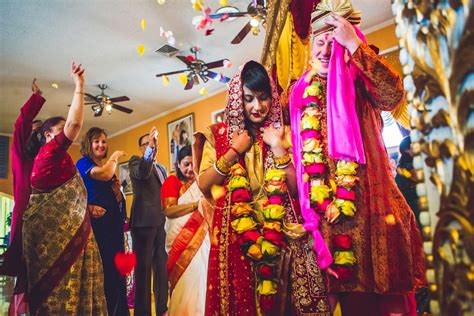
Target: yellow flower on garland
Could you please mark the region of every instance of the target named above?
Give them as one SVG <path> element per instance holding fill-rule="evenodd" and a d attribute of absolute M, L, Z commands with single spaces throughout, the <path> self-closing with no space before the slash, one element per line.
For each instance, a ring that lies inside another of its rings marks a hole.
<path fill-rule="evenodd" d="M 335 203 L 336 205 L 345 216 L 349 216 L 351 217 L 355 215 L 356 207 L 354 202 L 349 200 L 337 199 L 336 198 Z"/>
<path fill-rule="evenodd" d="M 303 98 L 305 98 L 309 96 L 319 96 L 321 92 L 320 86 L 318 82 L 316 82 L 311 85 L 306 87 L 304 91 Z"/>
<path fill-rule="evenodd" d="M 241 163 L 237 163 L 233 165 L 230 170 L 230 174 L 233 176 L 244 176 L 246 175 L 246 171 L 245 170 L 240 164 Z"/>
<path fill-rule="evenodd" d="M 254 229 L 257 225 L 257 224 L 252 217 L 248 216 L 243 216 L 245 217 L 240 217 L 236 219 L 231 222 L 232 227 L 236 232 L 240 234 L 246 231 Z"/>
<path fill-rule="evenodd" d="M 263 256 L 261 249 L 259 244 L 252 244 L 247 251 L 247 255 L 252 258 L 258 260 L 262 258 Z"/>
<path fill-rule="evenodd" d="M 263 255 L 272 256 L 278 255 L 279 253 L 279 247 L 275 245 L 271 242 L 267 240 L 264 239 L 261 244 L 261 250 Z"/>
<path fill-rule="evenodd" d="M 321 153 L 322 151 L 320 141 L 315 138 L 310 138 L 303 141 L 303 146 L 302 148 L 304 152 L 310 152 Z"/>
<path fill-rule="evenodd" d="M 246 177 L 240 176 L 232 176 L 230 180 L 228 186 L 229 190 L 232 191 L 243 188 L 244 189 L 249 189 L 250 184 Z"/>
<path fill-rule="evenodd" d="M 272 204 L 265 207 L 264 206 L 263 212 L 264 218 L 267 220 L 281 220 L 285 215 L 285 207 L 282 205 L 278 205 Z"/>
<path fill-rule="evenodd" d="M 356 170 L 358 166 L 359 165 L 355 162 L 351 161 L 347 161 L 339 160 L 337 163 L 336 171 L 336 175 L 354 175 L 356 174 Z"/>
<path fill-rule="evenodd" d="M 260 295 L 272 295 L 277 293 L 278 287 L 277 283 L 271 280 L 262 280 L 258 283 L 257 290 Z"/>
<path fill-rule="evenodd" d="M 284 170 L 280 169 L 271 169 L 267 171 L 265 175 L 265 181 L 275 180 L 278 181 L 284 181 L 286 178 L 286 173 Z"/>
<path fill-rule="evenodd" d="M 353 252 L 351 251 L 336 251 L 334 254 L 334 263 L 338 265 L 346 265 L 351 266 L 355 264 L 356 263 L 356 259 Z"/>
<path fill-rule="evenodd" d="M 301 129 L 304 130 L 319 130 L 320 128 L 320 122 L 318 118 L 310 116 L 304 116 L 301 120 Z"/>
<path fill-rule="evenodd" d="M 343 187 L 354 187 L 356 184 L 356 182 L 358 179 L 359 178 L 353 175 L 338 175 L 340 176 L 336 176 L 336 182 L 338 186 Z"/>
<path fill-rule="evenodd" d="M 271 181 L 267 183 L 264 185 L 264 189 L 269 193 L 275 192 L 277 191 L 281 193 L 285 193 L 287 191 L 287 187 L 285 182 L 283 181 L 279 181 L 271 180 Z"/>
<path fill-rule="evenodd" d="M 276 221 L 272 221 L 268 222 L 264 222 L 263 224 L 263 228 L 266 229 L 272 229 L 276 231 L 281 232 L 281 223 Z"/>
<path fill-rule="evenodd" d="M 312 186 L 310 192 L 311 197 L 311 201 L 314 202 L 322 203 L 325 199 L 330 197 L 330 193 L 332 192 L 331 188 L 328 186 L 323 184 L 323 185 Z"/>
<path fill-rule="evenodd" d="M 242 215 L 246 215 L 249 214 L 252 210 L 252 208 L 249 203 L 245 203 L 243 202 L 241 203 L 235 203 L 232 207 L 231 211 L 234 216 L 238 217 Z"/>
<path fill-rule="evenodd" d="M 314 153 L 304 152 L 303 155 L 303 161 L 302 161 L 304 165 L 308 165 L 314 163 L 322 163 L 324 162 L 321 153 Z"/>

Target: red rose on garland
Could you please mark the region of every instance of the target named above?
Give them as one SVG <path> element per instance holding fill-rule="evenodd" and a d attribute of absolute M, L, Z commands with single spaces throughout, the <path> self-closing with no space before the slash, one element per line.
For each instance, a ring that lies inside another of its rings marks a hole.
<path fill-rule="evenodd" d="M 276 230 L 270 229 L 264 229 L 263 233 L 263 237 L 271 242 L 276 245 L 285 247 L 286 246 L 286 242 L 284 241 L 285 237 L 284 233 L 275 231 Z"/>
<path fill-rule="evenodd" d="M 247 202 L 251 201 L 250 200 L 250 194 L 248 190 L 244 189 L 237 189 L 231 193 L 231 199 L 232 203 Z"/>
<path fill-rule="evenodd" d="M 243 242 L 250 242 L 248 241 L 255 242 L 256 244 L 257 240 L 261 237 L 261 234 L 256 230 L 251 230 L 244 232 L 242 235 Z"/>
<path fill-rule="evenodd" d="M 268 279 L 274 276 L 274 270 L 273 266 L 264 265 L 260 265 L 258 268 L 258 274 L 264 278 Z"/>
<path fill-rule="evenodd" d="M 347 235 L 338 234 L 333 236 L 333 240 L 334 246 L 341 249 L 346 250 L 350 249 L 352 242 L 352 241 L 351 237 Z"/>
<path fill-rule="evenodd" d="M 259 299 L 259 303 L 262 310 L 265 311 L 269 311 L 273 309 L 274 307 L 276 302 L 275 295 L 261 295 Z"/>
<path fill-rule="evenodd" d="M 352 268 L 341 266 L 337 266 L 332 268 L 338 275 L 338 279 L 342 281 L 346 281 L 351 280 L 354 276 L 354 272 Z"/>

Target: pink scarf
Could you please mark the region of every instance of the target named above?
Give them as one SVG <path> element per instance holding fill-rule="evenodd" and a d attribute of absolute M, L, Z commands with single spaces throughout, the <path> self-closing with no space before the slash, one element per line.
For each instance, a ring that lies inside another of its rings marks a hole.
<path fill-rule="evenodd" d="M 354 80 L 357 70 L 353 67 L 349 67 L 345 60 L 345 55 L 346 49 L 334 39 L 331 57 L 329 64 L 327 90 L 327 119 L 328 151 L 330 157 L 336 160 L 354 161 L 360 164 L 366 163 L 359 122 L 355 106 L 355 93 Z M 357 34 L 362 41 L 366 42 L 364 35 L 356 26 L 353 26 Z"/>
<path fill-rule="evenodd" d="M 334 40 L 329 68 L 327 102 L 328 149 L 330 157 L 337 160 L 342 159 L 365 164 L 365 157 L 359 123 L 355 107 L 355 89 L 353 81 L 355 70 L 350 69 L 344 59 L 345 48 Z M 304 180 L 304 168 L 302 162 L 301 121 L 302 107 L 305 103 L 303 99 L 304 90 L 310 83 L 305 82 L 306 72 L 295 84 L 290 97 L 289 103 L 294 162 L 297 177 L 298 193 L 302 216 L 305 222 L 303 226 L 306 230 L 311 232 L 314 240 L 314 247 L 317 257 L 319 267 L 324 269 L 330 266 L 334 260 L 319 229 L 320 217 L 310 206 L 309 191 L 309 182 Z M 365 38 L 359 29 L 355 27 L 358 36 L 365 42 Z"/>

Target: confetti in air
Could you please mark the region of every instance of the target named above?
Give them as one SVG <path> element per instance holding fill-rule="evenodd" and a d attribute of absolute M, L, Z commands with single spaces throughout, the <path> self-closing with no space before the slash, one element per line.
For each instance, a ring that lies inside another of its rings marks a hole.
<path fill-rule="evenodd" d="M 52 83 L 51 86 L 56 89 L 59 89 L 59 85 L 56 83 Z"/>
<path fill-rule="evenodd" d="M 182 84 L 185 85 L 187 84 L 187 76 L 185 74 L 181 74 L 180 76 L 179 74 L 179 79 Z"/>
<path fill-rule="evenodd" d="M 202 95 L 206 95 L 207 93 L 207 91 L 205 87 L 203 87 L 203 88 L 199 90 L 199 94 Z"/>
<path fill-rule="evenodd" d="M 170 81 L 168 76 L 164 75 L 162 77 L 162 82 L 164 87 L 165 85 L 165 87 L 169 85 Z"/>
<path fill-rule="evenodd" d="M 141 26 L 142 30 L 145 30 L 146 28 L 146 21 L 147 20 L 143 19 L 141 21 Z"/>
<path fill-rule="evenodd" d="M 145 50 L 145 46 L 143 45 L 138 45 L 137 47 L 137 51 L 140 57 L 141 56 L 143 55 Z"/>

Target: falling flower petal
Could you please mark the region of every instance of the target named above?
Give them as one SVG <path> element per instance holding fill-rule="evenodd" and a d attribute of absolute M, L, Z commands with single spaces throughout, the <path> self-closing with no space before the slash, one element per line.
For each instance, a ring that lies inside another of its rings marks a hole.
<path fill-rule="evenodd" d="M 143 19 L 141 21 L 141 26 L 142 30 L 145 30 L 146 28 L 146 21 L 147 20 Z"/>
<path fill-rule="evenodd" d="M 168 86 L 170 81 L 168 76 L 164 75 L 162 77 L 163 86 L 166 86 L 164 87 Z"/>
<path fill-rule="evenodd" d="M 52 83 L 52 85 L 51 86 L 56 89 L 59 89 L 59 85 L 56 83 Z"/>
<path fill-rule="evenodd" d="M 169 45 L 174 46 L 176 42 L 176 40 L 173 36 L 169 36 L 171 37 L 168 37 L 167 41 Z"/>
<path fill-rule="evenodd" d="M 215 29 L 207 29 L 205 33 L 205 36 L 208 36 L 212 34 L 214 30 Z"/>
<path fill-rule="evenodd" d="M 192 5 L 193 3 L 193 8 L 197 11 L 201 11 L 203 7 L 202 1 L 200 0 L 191 0 Z"/>
<path fill-rule="evenodd" d="M 228 60 L 227 59 L 223 61 L 223 67 L 226 68 L 230 68 L 232 67 L 232 63 Z"/>
<path fill-rule="evenodd" d="M 227 0 L 220 0 L 219 2 L 222 7 L 224 7 L 228 5 L 228 4 Z"/>
<path fill-rule="evenodd" d="M 200 89 L 199 94 L 204 95 L 208 94 L 207 93 L 207 92 L 206 88 L 202 87 L 204 88 Z"/>
<path fill-rule="evenodd" d="M 396 224 L 396 220 L 394 215 L 392 214 L 388 214 L 385 218 L 386 224 L 390 225 L 394 225 Z"/>
<path fill-rule="evenodd" d="M 138 45 L 137 48 L 138 54 L 141 56 L 144 54 L 145 46 L 143 45 Z"/>
<path fill-rule="evenodd" d="M 225 188 L 223 186 L 213 185 L 212 184 L 211 190 L 211 194 L 214 200 L 217 200 L 224 196 L 225 196 L 226 192 Z"/>
<path fill-rule="evenodd" d="M 187 80 L 188 80 L 186 75 L 185 74 L 181 74 L 180 76 L 179 74 L 179 79 L 183 85 L 186 85 L 187 84 Z"/>

